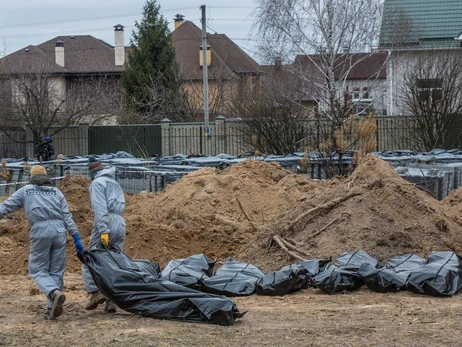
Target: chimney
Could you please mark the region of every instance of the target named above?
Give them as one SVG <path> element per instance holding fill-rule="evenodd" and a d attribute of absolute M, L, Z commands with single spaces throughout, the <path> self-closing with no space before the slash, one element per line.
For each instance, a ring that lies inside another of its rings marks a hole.
<path fill-rule="evenodd" d="M 184 23 L 184 15 L 178 14 L 177 13 L 174 19 L 174 30 L 175 30 L 179 27 Z"/>
<path fill-rule="evenodd" d="M 208 44 L 207 47 L 207 51 L 206 56 L 207 62 L 207 66 L 210 66 L 211 64 L 211 48 Z M 203 48 L 201 44 L 199 51 L 199 58 L 200 66 L 202 67 L 204 66 L 203 53 Z"/>
<path fill-rule="evenodd" d="M 64 59 L 64 42 L 60 40 L 55 42 L 55 58 L 56 64 L 63 67 L 65 66 Z"/>
<path fill-rule="evenodd" d="M 116 66 L 120 66 L 124 65 L 125 61 L 125 56 L 124 35 L 124 26 L 120 24 L 118 24 L 114 26 L 115 44 L 115 64 Z"/>

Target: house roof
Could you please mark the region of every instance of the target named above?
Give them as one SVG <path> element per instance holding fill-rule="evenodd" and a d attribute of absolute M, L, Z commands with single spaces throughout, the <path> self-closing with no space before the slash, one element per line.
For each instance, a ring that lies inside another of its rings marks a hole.
<path fill-rule="evenodd" d="M 210 79 L 219 78 L 223 78 L 228 79 L 237 78 L 239 74 L 246 73 L 251 73 L 260 74 L 261 72 L 258 64 L 231 40 L 225 34 L 207 34 L 207 43 L 211 49 L 211 64 L 208 68 L 208 75 Z M 185 79 L 202 79 L 203 71 L 199 64 L 199 49 L 202 45 L 202 31 L 193 22 L 186 21 L 172 32 L 172 43 L 175 48 L 176 58 L 179 64 L 181 73 Z"/>
<path fill-rule="evenodd" d="M 462 33 L 462 0 L 440 0 L 436 1 L 426 0 L 385 0 L 382 20 L 382 24 L 379 43 L 381 47 L 389 47 L 399 43 L 401 49 L 416 49 L 450 47 L 461 47 L 461 42 L 454 39 Z"/>
<path fill-rule="evenodd" d="M 325 73 L 320 70 L 322 66 L 322 57 L 319 55 L 298 55 L 292 64 L 286 65 L 266 65 L 260 67 L 265 73 L 262 82 L 266 85 L 272 84 L 277 86 L 287 94 L 300 101 L 315 101 L 320 91 L 318 85 L 324 83 L 326 79 Z M 351 80 L 363 80 L 386 79 L 386 53 L 353 53 L 339 55 L 335 62 L 337 67 L 334 72 L 336 80 L 344 79 Z"/>
<path fill-rule="evenodd" d="M 29 46 L 23 49 L 10 54 L 0 60 L 0 66 L 2 66 L 2 71 L 8 73 L 40 72 L 51 73 L 68 73 L 72 74 L 91 73 L 119 73 L 123 70 L 123 66 L 116 66 L 114 47 L 104 42 L 89 35 L 81 35 L 77 36 L 59 36 L 45 42 L 37 46 Z M 55 57 L 55 45 L 58 40 L 64 42 L 64 67 L 56 64 Z"/>
<path fill-rule="evenodd" d="M 90 35 L 78 35 L 76 36 L 58 36 L 37 46 L 30 46 L 10 54 L 0 60 L 3 73 L 29 73 L 40 72 L 61 74 L 104 73 L 121 73 L 125 67 L 115 65 L 115 54 L 113 46 Z M 224 34 L 207 34 L 207 43 L 211 47 L 212 63 L 208 69 L 209 79 L 220 78 L 231 79 L 236 78 L 243 73 L 261 74 L 260 67 L 253 59 Z M 186 21 L 172 33 L 172 42 L 175 48 L 177 60 L 183 75 L 186 79 L 202 79 L 203 71 L 199 64 L 199 48 L 202 44 L 202 31 L 190 21 Z M 55 55 L 56 41 L 62 41 L 64 45 L 64 67 L 56 64 Z M 127 57 L 130 47 L 125 47 L 125 53 Z"/>
<path fill-rule="evenodd" d="M 346 78 L 348 80 L 361 80 L 382 79 L 386 79 L 386 65 L 387 53 L 345 53 L 343 54 L 339 54 L 335 61 L 335 66 L 334 75 L 336 80 L 342 80 Z M 295 59 L 294 64 L 298 65 L 299 69 L 303 71 L 314 78 L 321 79 L 325 79 L 325 74 L 320 71 L 319 67 L 323 65 L 320 55 L 298 55 Z"/>
<path fill-rule="evenodd" d="M 292 65 L 262 65 L 260 69 L 265 73 L 262 78 L 262 82 L 263 86 L 271 88 L 278 88 L 285 95 L 295 100 L 308 102 L 312 101 L 316 101 L 316 91 L 312 80 L 305 79 L 294 71 Z"/>

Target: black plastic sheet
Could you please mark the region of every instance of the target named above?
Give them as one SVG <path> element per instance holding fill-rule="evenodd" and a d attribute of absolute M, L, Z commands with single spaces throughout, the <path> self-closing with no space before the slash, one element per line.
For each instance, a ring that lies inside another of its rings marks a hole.
<path fill-rule="evenodd" d="M 308 279 L 313 278 L 326 268 L 326 267 L 331 261 L 331 259 L 313 259 L 311 260 L 307 260 L 294 264 L 286 266 L 280 269 L 280 271 L 293 270 L 298 276 L 304 276 Z"/>
<path fill-rule="evenodd" d="M 300 290 L 307 287 L 308 278 L 297 275 L 293 270 L 288 270 L 280 271 L 268 273 L 258 280 L 256 284 L 256 294 L 261 295 L 267 295 L 274 296 L 278 295 L 282 296 L 289 293 Z"/>
<path fill-rule="evenodd" d="M 326 265 L 330 260 L 313 259 L 294 264 L 284 267 L 279 271 L 268 273 L 258 280 L 256 284 L 256 293 L 259 295 L 267 295 L 274 296 L 278 295 L 282 296 L 286 294 L 306 288 L 310 286 L 310 279 L 318 274 Z"/>
<path fill-rule="evenodd" d="M 411 272 L 407 285 L 407 288 L 418 293 L 436 296 L 451 296 L 457 293 L 460 289 L 462 285 L 462 267 L 461 258 L 456 254 L 452 252 L 436 252 L 429 256 L 426 263 L 418 269 Z"/>
<path fill-rule="evenodd" d="M 156 278 L 158 278 L 161 272 L 161 269 L 159 264 L 158 263 L 154 263 L 150 261 L 141 259 L 132 260 L 134 261 L 140 271 L 143 271 L 151 274 Z"/>
<path fill-rule="evenodd" d="M 377 267 L 378 263 L 377 259 L 371 256 L 364 251 L 360 250 L 359 251 L 342 253 L 335 261 L 327 266 L 325 270 L 321 272 L 312 279 L 312 284 L 321 290 L 329 294 L 342 293 L 348 291 L 352 291 L 361 287 L 364 283 L 362 276 L 358 271 L 362 264 L 369 264 L 374 267 Z"/>
<path fill-rule="evenodd" d="M 250 264 L 238 262 L 230 258 L 228 258 L 224 265 L 217 270 L 215 276 L 201 279 L 201 290 L 205 292 L 230 296 L 242 296 L 254 294 L 256 282 L 265 274 L 257 267 Z"/>
<path fill-rule="evenodd" d="M 195 289 L 200 289 L 199 282 L 200 279 L 212 276 L 214 266 L 216 262 L 216 259 L 212 261 L 203 254 L 196 254 L 185 259 L 171 260 L 162 271 L 159 277 L 161 279 L 170 281 L 175 283 L 181 285 Z"/>
<path fill-rule="evenodd" d="M 139 265 L 124 254 L 109 250 L 96 250 L 91 252 L 85 252 L 79 255 L 80 260 L 88 267 L 97 286 L 103 294 L 123 310 L 142 316 L 162 319 L 209 323 L 224 325 L 233 325 L 236 318 L 240 318 L 245 314 L 240 312 L 234 302 L 225 297 L 200 292 L 165 280 L 159 280 L 151 273 L 141 269 Z"/>
<path fill-rule="evenodd" d="M 377 268 L 371 264 L 365 264 L 361 265 L 359 272 L 363 277 L 365 283 L 370 290 L 383 293 L 388 292 L 394 292 L 405 289 L 410 273 L 423 265 L 426 261 L 425 259 L 413 254 L 408 254 L 404 255 L 396 256 L 385 261 Z"/>

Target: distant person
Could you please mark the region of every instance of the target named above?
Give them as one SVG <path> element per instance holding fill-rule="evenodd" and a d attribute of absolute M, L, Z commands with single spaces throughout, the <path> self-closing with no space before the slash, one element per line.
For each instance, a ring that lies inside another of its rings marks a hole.
<path fill-rule="evenodd" d="M 125 222 L 122 215 L 125 208 L 125 200 L 123 190 L 117 181 L 115 181 L 115 167 L 104 168 L 101 162 L 97 160 L 94 156 L 90 156 L 88 164 L 89 175 L 92 180 L 89 190 L 92 207 L 94 214 L 94 220 L 93 229 L 88 250 L 91 251 L 99 249 L 110 248 L 122 252 L 126 238 L 125 227 Z M 87 310 L 93 310 L 106 301 L 105 312 L 116 313 L 116 306 L 101 293 L 94 282 L 89 269 L 84 265 L 82 265 L 82 271 L 84 286 L 90 298 L 85 308 Z"/>
<path fill-rule="evenodd" d="M 34 151 L 34 156 L 36 156 L 39 162 L 41 157 L 43 161 L 50 161 L 52 157 L 54 154 L 54 148 L 52 144 L 52 140 L 51 136 L 40 137 L 40 142 L 35 146 Z"/>
<path fill-rule="evenodd" d="M 59 189 L 52 186 L 52 182 L 43 166 L 35 165 L 30 169 L 30 180 L 28 184 L 18 190 L 4 202 L 0 206 L 0 220 L 6 215 L 24 207 L 26 216 L 31 227 L 30 236 L 29 276 L 33 278 L 36 284 L 44 295 L 48 298 L 47 309 L 44 315 L 44 319 L 52 321 L 63 314 L 63 304 L 66 298 L 63 292 L 63 279 L 66 263 L 66 230 L 73 237 L 75 246 L 77 252 L 85 252 L 80 239 L 80 235 L 69 211 L 66 199 Z"/>

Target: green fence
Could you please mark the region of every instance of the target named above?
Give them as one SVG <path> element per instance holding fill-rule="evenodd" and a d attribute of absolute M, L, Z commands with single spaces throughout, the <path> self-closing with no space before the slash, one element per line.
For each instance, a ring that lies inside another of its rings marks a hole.
<path fill-rule="evenodd" d="M 114 153 L 118 151 L 125 151 L 139 157 L 144 157 L 158 155 L 162 153 L 161 124 L 156 124 L 152 125 L 131 125 L 109 126 L 90 126 L 88 132 L 89 154 Z"/>

